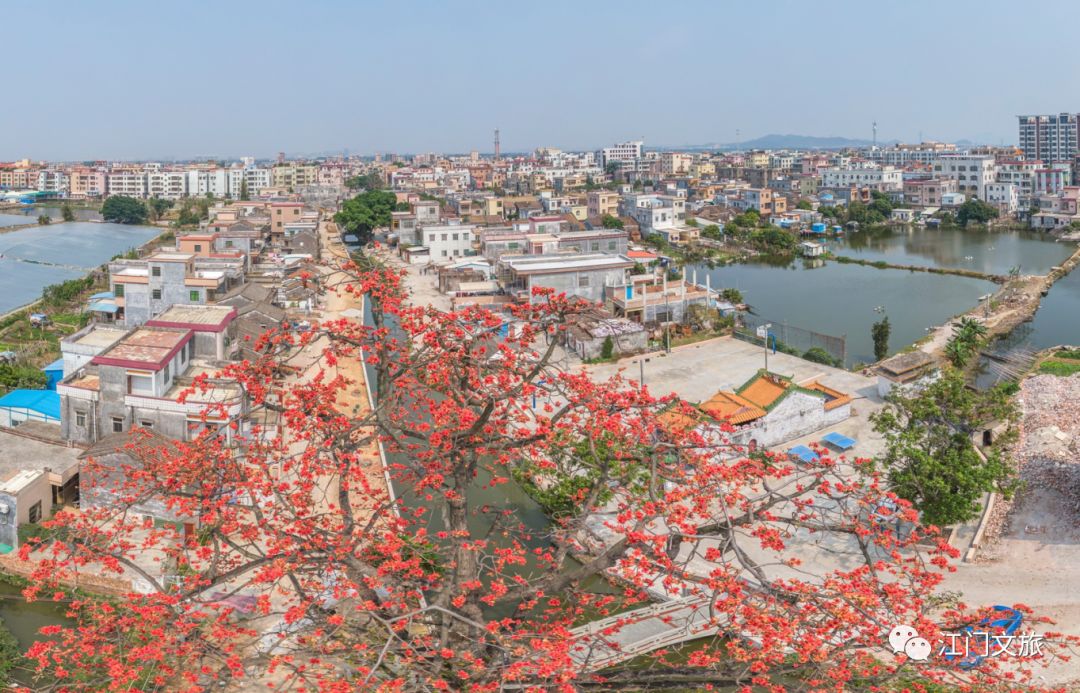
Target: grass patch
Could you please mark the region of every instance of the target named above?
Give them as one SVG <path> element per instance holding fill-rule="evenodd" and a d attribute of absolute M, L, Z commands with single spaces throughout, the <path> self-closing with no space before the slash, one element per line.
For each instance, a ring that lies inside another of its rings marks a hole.
<path fill-rule="evenodd" d="M 1080 360 L 1080 349 L 1062 349 L 1055 352 L 1053 356 L 1059 359 Z"/>
<path fill-rule="evenodd" d="M 1060 377 L 1067 377 L 1080 372 L 1080 362 L 1049 360 L 1040 364 L 1038 368 L 1038 373 L 1052 375 Z"/>

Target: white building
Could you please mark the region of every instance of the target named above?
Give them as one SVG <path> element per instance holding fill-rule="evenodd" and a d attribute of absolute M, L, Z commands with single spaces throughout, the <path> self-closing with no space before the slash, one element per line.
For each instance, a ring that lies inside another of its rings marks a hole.
<path fill-rule="evenodd" d="M 470 225 L 431 225 L 418 228 L 416 233 L 419 244 L 429 249 L 431 261 L 438 263 L 472 254 L 475 234 L 475 227 Z"/>
<path fill-rule="evenodd" d="M 109 195 L 122 195 L 139 198 L 147 197 L 147 176 L 145 172 L 128 171 L 110 172 L 107 176 L 107 191 Z"/>
<path fill-rule="evenodd" d="M 988 183 L 996 182 L 996 169 L 995 158 L 991 155 L 943 154 L 934 165 L 935 177 L 957 180 L 957 191 L 985 201 L 986 187 Z"/>
<path fill-rule="evenodd" d="M 621 163 L 625 162 L 629 163 L 634 162 L 643 158 L 643 141 L 631 141 L 617 144 L 610 147 L 603 148 L 600 152 L 599 158 L 601 167 L 606 167 L 608 163 L 615 162 Z"/>
<path fill-rule="evenodd" d="M 38 191 L 48 192 L 62 194 L 66 194 L 69 189 L 68 176 L 64 171 L 54 170 L 43 170 L 38 173 L 37 188 Z"/>
<path fill-rule="evenodd" d="M 1000 212 L 1008 214 L 1015 213 L 1019 206 L 1019 195 L 1017 187 L 1010 183 L 996 182 L 986 183 L 985 192 L 985 202 L 993 205 L 998 208 Z"/>
<path fill-rule="evenodd" d="M 871 164 L 867 165 L 825 169 L 822 173 L 821 188 L 836 188 L 856 186 L 872 188 L 881 191 L 893 191 L 902 190 L 903 184 L 902 171 L 892 166 L 879 166 Z"/>
<path fill-rule="evenodd" d="M 174 200 L 189 196 L 188 183 L 188 176 L 186 171 L 152 171 L 146 174 L 146 196 L 150 197 Z"/>

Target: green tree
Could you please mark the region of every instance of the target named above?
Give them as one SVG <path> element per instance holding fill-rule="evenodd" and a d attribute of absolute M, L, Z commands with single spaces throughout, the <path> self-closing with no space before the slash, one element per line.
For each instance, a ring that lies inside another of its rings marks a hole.
<path fill-rule="evenodd" d="M 601 221 L 603 228 L 608 229 L 624 229 L 624 222 L 619 218 L 606 213 L 602 218 Z"/>
<path fill-rule="evenodd" d="M 644 275 L 647 271 L 646 267 L 640 262 L 635 262 L 633 266 L 629 271 L 631 275 Z"/>
<path fill-rule="evenodd" d="M 47 375 L 39 369 L 31 366 L 19 364 L 0 363 L 0 390 L 21 389 L 43 389 L 48 381 Z"/>
<path fill-rule="evenodd" d="M 796 204 L 796 209 L 803 210 L 811 210 L 812 206 L 809 200 L 804 199 L 800 199 Z"/>
<path fill-rule="evenodd" d="M 49 225 L 51 222 L 51 217 L 46 214 L 40 214 L 37 219 L 37 223 L 40 225 Z"/>
<path fill-rule="evenodd" d="M 960 205 L 957 211 L 957 222 L 962 226 L 967 226 L 969 222 L 972 222 L 984 224 L 999 216 L 998 210 L 993 206 L 976 198 L 970 198 Z"/>
<path fill-rule="evenodd" d="M 812 347 L 802 354 L 803 359 L 812 362 L 837 367 L 843 366 L 840 360 L 832 357 L 826 350 L 821 347 Z"/>
<path fill-rule="evenodd" d="M 146 202 L 148 213 L 148 218 L 152 221 L 158 221 L 165 213 L 169 209 L 174 205 L 172 201 L 154 197 L 147 200 Z"/>
<path fill-rule="evenodd" d="M 346 187 L 353 190 L 359 190 L 363 189 L 368 191 L 381 189 L 385 187 L 385 181 L 380 173 L 373 171 L 366 174 L 351 177 L 345 181 Z"/>
<path fill-rule="evenodd" d="M 391 213 L 396 207 L 397 200 L 395 195 L 391 192 L 379 190 L 368 190 L 345 202 L 341 210 L 334 216 L 334 220 L 345 232 L 358 236 L 362 245 L 371 242 L 375 228 L 389 226 L 391 218 Z"/>
<path fill-rule="evenodd" d="M 609 360 L 613 357 L 614 351 L 614 341 L 610 335 L 605 337 L 601 350 L 601 359 Z"/>
<path fill-rule="evenodd" d="M 727 288 L 720 291 L 720 296 L 723 300 L 736 305 L 743 303 L 744 297 L 738 289 L 734 288 Z"/>
<path fill-rule="evenodd" d="M 63 221 L 70 222 L 75 220 L 75 213 L 73 208 L 71 204 L 65 201 L 61 208 L 61 213 Z"/>
<path fill-rule="evenodd" d="M 715 224 L 710 224 L 701 229 L 701 236 L 710 239 L 719 241 L 723 239 L 723 234 L 720 227 Z"/>
<path fill-rule="evenodd" d="M 401 212 L 409 212 L 411 208 L 410 203 L 403 201 L 399 201 L 395 206 L 394 211 Z"/>
<path fill-rule="evenodd" d="M 687 218 L 685 221 L 685 225 L 689 227 L 697 227 L 698 223 L 696 219 L 694 218 Z"/>
<path fill-rule="evenodd" d="M 870 417 L 876 431 L 884 436 L 885 451 L 877 461 L 886 468 L 892 489 L 897 495 L 910 501 L 921 514 L 923 523 L 944 526 L 973 519 L 979 512 L 978 500 L 985 492 L 996 491 L 1008 496 L 1015 490 L 1016 483 L 1010 467 L 1003 458 L 1003 453 L 1016 435 L 1011 426 L 1017 419 L 1016 407 L 1002 387 L 980 392 L 967 387 L 960 372 L 950 368 L 936 381 L 916 393 L 898 389 L 888 395 L 884 408 Z M 985 428 L 999 422 L 1009 424 L 1008 432 L 998 437 L 983 457 L 976 451 L 972 436 Z"/>
<path fill-rule="evenodd" d="M 105 200 L 101 211 L 104 221 L 123 224 L 144 224 L 147 219 L 147 207 L 139 200 L 132 197 L 119 195 L 111 196 Z"/>
<path fill-rule="evenodd" d="M 963 368 L 974 354 L 981 348 L 987 335 L 987 328 L 973 318 L 965 317 L 953 326 L 953 335 L 946 344 L 945 349 L 946 356 L 955 367 Z"/>
<path fill-rule="evenodd" d="M 241 181 L 239 193 L 239 201 L 250 201 L 250 194 L 248 184 L 246 178 L 242 178 Z"/>
<path fill-rule="evenodd" d="M 875 359 L 880 361 L 887 356 L 889 349 L 889 342 L 891 331 L 891 326 L 887 315 L 880 321 L 873 323 L 871 331 L 874 348 Z"/>

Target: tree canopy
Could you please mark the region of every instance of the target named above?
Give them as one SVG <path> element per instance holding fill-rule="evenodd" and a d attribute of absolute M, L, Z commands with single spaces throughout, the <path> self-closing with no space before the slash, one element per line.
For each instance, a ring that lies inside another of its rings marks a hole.
<path fill-rule="evenodd" d="M 604 229 L 624 229 L 624 222 L 617 217 L 609 214 L 605 214 L 602 216 L 601 223 Z"/>
<path fill-rule="evenodd" d="M 982 393 L 967 387 L 960 371 L 949 369 L 936 381 L 914 394 L 895 389 L 888 397 L 885 408 L 871 416 L 875 430 L 885 436 L 886 449 L 880 461 L 888 471 L 888 480 L 897 495 L 911 502 L 920 512 L 924 523 L 945 526 L 974 519 L 979 511 L 978 501 L 985 492 L 996 491 L 1009 495 L 1015 487 L 1014 476 L 1002 453 L 1012 439 L 1012 435 L 999 436 L 984 458 L 976 451 L 972 436 L 985 426 L 998 423 L 1012 424 L 1017 418 L 1016 407 L 1002 388 L 996 388 Z"/>
<path fill-rule="evenodd" d="M 346 187 L 353 190 L 378 190 L 387 186 L 381 173 L 374 171 L 368 173 L 351 177 L 345 181 Z"/>
<path fill-rule="evenodd" d="M 146 205 L 141 201 L 133 197 L 117 195 L 108 197 L 103 204 L 101 212 L 104 221 L 123 224 L 142 224 L 146 223 L 148 212 Z"/>
<path fill-rule="evenodd" d="M 334 221 L 346 232 L 358 236 L 362 244 L 367 244 L 372 240 L 375 229 L 389 226 L 391 219 L 391 214 L 396 208 L 397 200 L 395 194 L 391 192 L 378 190 L 368 190 L 347 201 L 342 205 L 342 209 L 334 217 Z"/>
<path fill-rule="evenodd" d="M 967 226 L 969 222 L 979 223 L 984 224 L 998 217 L 999 213 L 996 207 L 974 197 L 971 197 L 961 204 L 957 210 L 956 215 L 957 223 L 963 226 Z"/>
<path fill-rule="evenodd" d="M 56 690 L 221 690 L 456 691 L 629 689 L 896 690 L 936 683 L 987 691 L 1007 675 L 1012 683 L 1034 660 L 961 671 L 938 659 L 912 667 L 905 657 L 882 653 L 884 637 L 895 623 L 913 624 L 931 643 L 958 622 L 974 622 L 980 615 L 962 605 L 939 613 L 941 577 L 957 553 L 861 460 L 841 465 L 828 456 L 796 466 L 782 454 L 746 452 L 728 439 L 731 429 L 672 397 L 656 398 L 640 383 L 567 369 L 557 358 L 560 333 L 592 306 L 543 289 L 510 308 L 517 329 L 504 335 L 502 317 L 479 305 L 443 312 L 409 302 L 401 272 L 360 254 L 321 285 L 346 297 L 365 295 L 371 318 L 327 320 L 304 332 L 272 330 L 253 343 L 253 358 L 215 374 L 238 385 L 253 416 L 251 425 L 214 427 L 222 405 L 210 404 L 203 417 L 209 428 L 193 440 L 168 443 L 137 429 L 123 446 L 134 462 L 120 469 L 88 458 L 79 480 L 105 500 L 58 511 L 49 525 L 55 537 L 38 550 L 30 541 L 18 549 L 35 560 L 28 597 L 50 597 L 65 580 L 92 568 L 141 585 L 115 599 L 83 594 L 67 605 L 76 624 L 54 626 L 28 653 Z M 730 636 L 701 640 L 687 658 L 672 662 L 666 648 L 631 661 L 606 643 L 628 628 L 616 617 L 598 634 L 580 624 L 654 605 L 649 593 L 668 596 L 695 614 L 695 624 Z M 910 525 L 910 534 L 869 518 L 868 509 L 888 506 Z M 147 499 L 193 528 L 144 520 Z M 367 369 L 376 406 L 358 401 Z M 530 491 L 551 516 L 519 504 Z M 1055 638 L 1043 646 L 1047 658 L 1066 641 Z M 197 379 L 192 392 L 215 386 Z M 612 655 L 601 675 L 597 659 Z"/>

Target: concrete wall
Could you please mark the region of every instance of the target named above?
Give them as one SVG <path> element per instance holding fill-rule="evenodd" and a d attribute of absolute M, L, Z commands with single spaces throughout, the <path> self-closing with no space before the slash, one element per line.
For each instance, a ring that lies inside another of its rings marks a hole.
<path fill-rule="evenodd" d="M 30 510 L 36 503 L 40 503 L 41 515 L 42 520 L 49 518 L 52 513 L 52 492 L 48 473 L 40 470 L 35 478 L 24 486 L 15 494 L 0 491 L 0 504 L 7 505 L 7 513 L 0 513 L 0 542 L 4 543 L 16 548 L 19 544 L 17 531 L 20 524 L 29 524 Z"/>
<path fill-rule="evenodd" d="M 139 463 L 127 454 L 116 453 L 99 457 L 95 460 L 102 467 L 91 473 L 85 465 L 80 468 L 80 506 L 85 507 L 116 507 L 122 495 L 130 495 L 130 491 L 118 491 L 126 481 L 123 471 L 124 465 L 133 467 Z M 133 512 L 143 515 L 148 515 L 156 519 L 171 522 L 184 522 L 185 518 L 170 510 L 162 498 L 152 497 L 129 506 Z"/>
<path fill-rule="evenodd" d="M 554 289 L 558 293 L 565 293 L 569 296 L 577 296 L 590 301 L 598 303 L 603 302 L 606 286 L 620 286 L 626 284 L 626 269 L 601 269 L 585 271 L 556 273 L 541 275 L 533 275 L 529 277 L 529 288 L 536 287 L 545 287 Z M 586 278 L 587 286 L 581 286 L 582 277 Z"/>
<path fill-rule="evenodd" d="M 647 346 L 647 333 L 644 329 L 634 333 L 612 336 L 615 356 L 643 352 Z M 589 340 L 577 340 L 567 334 L 567 346 L 584 360 L 597 358 L 601 356 L 605 338 L 593 338 Z"/>
<path fill-rule="evenodd" d="M 150 306 L 150 287 L 145 284 L 124 284 L 124 325 L 129 326 L 138 326 L 151 319 Z"/>

